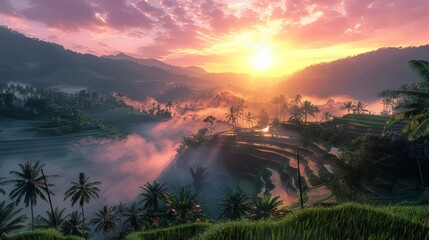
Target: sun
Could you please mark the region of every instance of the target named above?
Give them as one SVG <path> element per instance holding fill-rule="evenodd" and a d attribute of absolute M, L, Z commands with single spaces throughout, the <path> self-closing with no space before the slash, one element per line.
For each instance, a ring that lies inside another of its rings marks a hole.
<path fill-rule="evenodd" d="M 268 70 L 272 65 L 273 62 L 270 53 L 270 48 L 267 46 L 263 46 L 257 50 L 251 58 L 250 61 L 252 66 L 254 70 L 259 72 Z"/>

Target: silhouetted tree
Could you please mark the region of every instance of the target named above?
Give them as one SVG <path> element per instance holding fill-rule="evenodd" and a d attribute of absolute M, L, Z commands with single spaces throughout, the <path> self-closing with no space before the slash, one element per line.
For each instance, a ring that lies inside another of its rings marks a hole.
<path fill-rule="evenodd" d="M 21 209 L 15 209 L 14 203 L 7 204 L 5 203 L 7 202 L 4 201 L 0 202 L 0 238 L 8 239 L 7 238 L 9 233 L 16 230 L 24 228 L 25 226 L 24 224 L 27 219 L 27 218 L 24 214 L 20 215 L 19 216 Z"/>

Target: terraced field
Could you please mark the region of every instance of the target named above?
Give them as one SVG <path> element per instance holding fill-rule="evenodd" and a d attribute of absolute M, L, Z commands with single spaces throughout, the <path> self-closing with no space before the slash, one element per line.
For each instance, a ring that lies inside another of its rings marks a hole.
<path fill-rule="evenodd" d="M 200 166 L 208 168 L 204 187 L 201 196 L 210 210 L 217 209 L 216 205 L 221 199 L 223 194 L 238 186 L 242 188 L 251 198 L 268 193 L 281 196 L 285 204 L 291 207 L 295 206 L 298 200 L 298 167 L 296 155 L 299 150 L 301 162 L 301 176 L 306 204 L 313 204 L 323 201 L 332 200 L 332 196 L 329 190 L 320 182 L 320 176 L 327 173 L 331 163 L 321 162 L 322 158 L 330 156 L 325 148 L 310 142 L 305 148 L 303 137 L 297 132 L 283 129 L 275 133 L 243 132 L 236 135 L 229 132 L 225 132 L 216 136 L 194 149 L 189 149 L 176 160 L 157 180 L 167 182 L 170 189 L 175 190 L 182 186 L 191 186 L 193 180 L 188 169 Z M 210 212 L 215 215 L 219 213 L 218 211 Z"/>
<path fill-rule="evenodd" d="M 390 117 L 388 116 L 377 115 L 361 114 L 349 114 L 342 117 L 338 117 L 334 118 L 331 122 L 327 123 L 328 126 L 332 126 L 341 125 L 346 132 L 351 134 L 358 135 L 371 131 L 375 133 L 380 133 L 384 130 L 394 131 L 401 132 L 404 126 L 404 122 L 398 122 L 388 127 L 386 124 Z"/>

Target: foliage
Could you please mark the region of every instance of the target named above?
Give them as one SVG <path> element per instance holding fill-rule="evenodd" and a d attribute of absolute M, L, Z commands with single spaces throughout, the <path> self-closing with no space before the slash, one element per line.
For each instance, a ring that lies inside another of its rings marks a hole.
<path fill-rule="evenodd" d="M 124 240 L 142 240 L 140 239 L 149 240 L 162 240 L 185 239 L 189 239 L 204 231 L 210 227 L 210 224 L 206 223 L 194 223 L 190 224 L 187 224 L 161 229 L 133 233 L 127 236 Z"/>
<path fill-rule="evenodd" d="M 206 217 L 203 213 L 199 201 L 199 193 L 192 193 L 191 190 L 185 188 L 181 188 L 179 194 L 167 194 L 166 201 L 166 205 L 168 210 L 168 214 L 169 214 L 173 224 L 183 224 L 196 222 L 200 222 L 204 221 Z"/>
<path fill-rule="evenodd" d="M 144 225 L 145 219 L 143 209 L 138 207 L 139 206 L 135 204 L 137 203 L 133 203 L 130 207 L 125 209 L 124 216 L 125 218 L 124 225 L 128 226 L 134 231 L 142 229 L 143 225 Z"/>
<path fill-rule="evenodd" d="M 185 136 L 183 137 L 181 142 L 180 143 L 176 148 L 176 156 L 180 155 L 184 151 L 189 147 L 194 147 L 199 145 L 203 142 L 207 135 L 208 129 L 206 128 L 201 128 L 194 134 L 189 136 Z"/>
<path fill-rule="evenodd" d="M 8 240 L 82 240 L 84 239 L 79 237 L 73 236 L 64 236 L 63 234 L 56 230 L 52 229 L 49 229 L 45 230 L 35 230 L 37 231 L 19 233 L 11 236 Z"/>
<path fill-rule="evenodd" d="M 25 227 L 24 223 L 26 219 L 27 219 L 25 215 L 19 215 L 22 209 L 15 209 L 15 204 L 13 203 L 8 204 L 7 205 L 5 201 L 1 201 L 3 202 L 0 202 L 0 238 L 7 237 L 10 232 L 16 230 L 20 229 Z"/>
<path fill-rule="evenodd" d="M 139 194 L 143 197 L 143 200 L 139 202 L 144 204 L 143 208 L 146 209 L 150 209 L 154 211 L 156 211 L 159 209 L 160 203 L 164 201 L 167 193 L 167 189 L 165 186 L 165 184 L 161 184 L 156 181 L 152 183 L 147 182 L 143 187 L 139 187 L 143 190 L 143 193 Z"/>
<path fill-rule="evenodd" d="M 279 196 L 274 196 L 276 197 L 272 198 L 269 196 L 265 196 L 262 198 L 256 198 L 252 203 L 250 211 L 250 218 L 255 220 L 259 220 L 276 219 L 283 217 L 285 215 L 285 211 L 284 210 L 278 208 L 283 204 L 283 200 L 282 199 L 281 201 Z"/>
<path fill-rule="evenodd" d="M 202 167 L 198 165 L 195 171 L 193 168 L 190 168 L 190 172 L 193 179 L 193 183 L 194 187 L 197 192 L 201 192 L 202 190 L 203 185 L 206 178 L 206 175 L 205 175 L 207 168 Z"/>
<path fill-rule="evenodd" d="M 240 188 L 236 188 L 236 189 L 229 193 L 225 195 L 223 199 L 219 203 L 219 205 L 223 206 L 225 208 L 220 218 L 224 218 L 230 220 L 238 220 L 244 218 L 246 218 L 250 209 L 250 202 L 248 198 L 244 192 Z"/>
<path fill-rule="evenodd" d="M 42 216 L 43 215 L 38 215 L 37 220 L 38 224 L 35 226 L 38 228 L 45 228 L 43 229 L 53 228 L 57 227 L 58 230 L 61 230 L 66 218 L 66 216 L 64 216 L 64 212 L 66 209 L 64 208 L 60 210 L 56 206 L 53 213 L 50 211 L 46 211 L 46 217 Z"/>
<path fill-rule="evenodd" d="M 111 232 L 115 230 L 117 226 L 116 221 L 116 216 L 115 212 L 116 208 L 114 207 L 109 206 L 105 205 L 102 209 L 97 212 L 96 211 L 95 217 L 90 222 L 90 224 L 95 225 L 95 231 L 98 232 L 102 231 L 105 237 L 105 239 L 107 239 L 107 235 Z"/>

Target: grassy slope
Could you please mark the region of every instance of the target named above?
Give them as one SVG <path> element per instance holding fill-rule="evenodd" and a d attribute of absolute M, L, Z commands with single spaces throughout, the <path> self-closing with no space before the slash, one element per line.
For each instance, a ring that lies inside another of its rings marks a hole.
<path fill-rule="evenodd" d="M 365 206 L 357 204 L 347 204 L 331 208 L 312 208 L 298 211 L 284 219 L 276 221 L 250 222 L 245 221 L 221 223 L 211 225 L 207 230 L 195 235 L 192 240 L 210 240 L 221 239 L 225 240 L 232 239 L 237 240 L 241 239 L 245 240 L 252 239 L 429 239 L 429 222 L 427 218 L 429 214 L 429 209 L 426 207 L 405 207 L 397 206 L 375 207 Z M 134 234 L 129 236 L 126 240 L 171 239 L 190 239 L 192 238 L 184 238 L 182 234 L 176 234 L 182 231 L 190 233 L 195 229 L 195 225 L 187 225 L 165 229 Z M 204 230 L 206 226 L 201 225 L 200 229 Z"/>
<path fill-rule="evenodd" d="M 49 229 L 47 230 L 38 230 L 20 233 L 10 236 L 9 240 L 83 240 L 83 238 L 81 238 L 73 236 L 65 236 L 63 235 L 59 232 L 53 229 Z"/>

